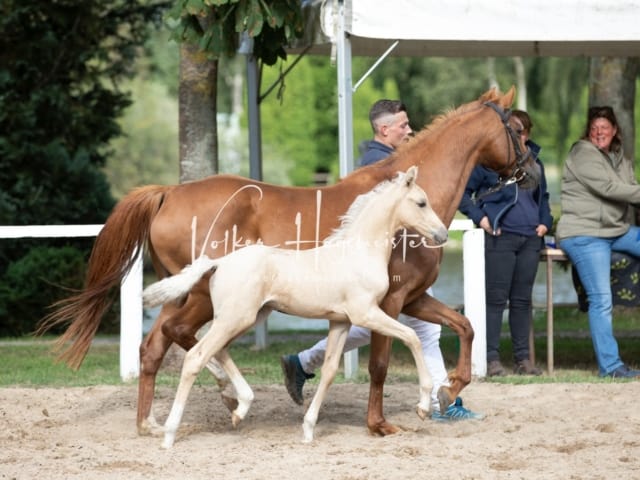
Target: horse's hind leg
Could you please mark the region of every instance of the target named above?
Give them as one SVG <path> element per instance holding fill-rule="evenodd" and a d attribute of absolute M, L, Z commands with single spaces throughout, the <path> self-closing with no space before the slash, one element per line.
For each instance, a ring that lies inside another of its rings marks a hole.
<path fill-rule="evenodd" d="M 152 405 L 154 396 L 156 376 L 168 349 L 172 341 L 162 333 L 162 323 L 168 315 L 163 307 L 158 318 L 152 327 L 151 331 L 146 335 L 141 344 L 139 353 L 140 357 L 140 375 L 138 383 L 137 422 L 138 435 L 143 435 L 157 432 L 160 428 L 156 421 L 152 411 Z"/>
<path fill-rule="evenodd" d="M 425 294 L 403 308 L 403 313 L 407 314 L 425 321 L 441 324 L 450 328 L 458 335 L 460 347 L 457 365 L 455 370 L 449 373 L 450 387 L 442 386 L 437 394 L 441 411 L 445 411 L 448 406 L 453 403 L 464 387 L 471 382 L 471 351 L 474 332 L 470 322 L 466 317 L 451 309 L 434 298 Z"/>
<path fill-rule="evenodd" d="M 338 370 L 340 361 L 348 333 L 350 324 L 346 322 L 330 322 L 330 327 L 328 336 L 324 362 L 321 371 L 320 383 L 304 417 L 303 426 L 303 442 L 310 442 L 313 440 L 314 430 L 317 420 L 320 408 L 323 402 L 329 387 L 332 383 Z"/>

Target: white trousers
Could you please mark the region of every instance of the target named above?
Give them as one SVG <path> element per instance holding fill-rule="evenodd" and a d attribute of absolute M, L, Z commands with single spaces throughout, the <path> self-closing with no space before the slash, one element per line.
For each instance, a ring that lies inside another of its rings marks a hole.
<path fill-rule="evenodd" d="M 400 313 L 398 320 L 415 330 L 420 341 L 425 362 L 433 381 L 432 400 L 433 409 L 439 412 L 439 403 L 437 397 L 437 392 L 442 385 L 449 385 L 448 377 L 439 343 L 441 331 L 441 325 L 433 324 Z M 310 348 L 298 353 L 300 361 L 305 372 L 312 373 L 323 364 L 327 341 L 326 336 Z M 345 343 L 344 352 L 370 344 L 371 331 L 365 328 L 352 325 Z"/>

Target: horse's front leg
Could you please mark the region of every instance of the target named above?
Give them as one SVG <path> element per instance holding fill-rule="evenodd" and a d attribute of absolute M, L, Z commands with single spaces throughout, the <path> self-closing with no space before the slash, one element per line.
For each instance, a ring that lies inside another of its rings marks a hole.
<path fill-rule="evenodd" d="M 438 393 L 438 398 L 441 412 L 445 411 L 448 406 L 453 403 L 464 387 L 471 382 L 471 355 L 474 332 L 470 321 L 464 316 L 453 310 L 429 295 L 425 293 L 403 308 L 402 312 L 416 318 L 449 327 L 458 335 L 460 343 L 458 361 L 455 370 L 449 373 L 450 387 L 442 386 Z"/>
<path fill-rule="evenodd" d="M 334 379 L 339 367 L 340 361 L 350 326 L 349 322 L 338 322 L 332 321 L 330 325 L 325 353 L 325 357 L 321 372 L 320 382 L 312 401 L 304 417 L 303 426 L 303 441 L 307 443 L 313 441 L 314 429 L 317 422 L 319 411 L 327 391 Z"/>
<path fill-rule="evenodd" d="M 371 434 L 383 436 L 397 433 L 401 429 L 385 420 L 383 413 L 383 390 L 388 368 L 390 356 L 392 339 L 372 331 L 369 365 L 370 383 L 370 389 L 367 416 L 367 425 L 368 429 Z"/>
<path fill-rule="evenodd" d="M 383 436 L 394 434 L 402 430 L 396 426 L 386 421 L 383 414 L 383 391 L 389 364 L 391 349 L 392 339 L 372 331 L 369 365 L 370 383 L 370 390 L 367 417 L 367 423 L 368 429 L 371 434 Z M 381 309 L 392 318 L 397 318 L 404 302 L 406 292 L 401 289 L 387 294 L 380 305 Z"/>

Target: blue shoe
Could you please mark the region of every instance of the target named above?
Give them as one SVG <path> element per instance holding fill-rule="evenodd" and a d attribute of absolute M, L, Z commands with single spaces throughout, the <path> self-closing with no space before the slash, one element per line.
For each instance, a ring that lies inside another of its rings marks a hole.
<path fill-rule="evenodd" d="M 605 375 L 605 377 L 618 378 L 625 378 L 629 379 L 634 378 L 640 378 L 640 370 L 630 369 L 627 365 L 623 365 Z"/>
<path fill-rule="evenodd" d="M 315 377 L 315 374 L 307 374 L 303 369 L 297 354 L 285 355 L 281 357 L 281 365 L 284 375 L 286 389 L 293 401 L 299 405 L 303 405 L 303 397 L 302 390 L 306 380 Z"/>
<path fill-rule="evenodd" d="M 443 414 L 435 410 L 431 416 L 432 420 L 444 422 L 464 420 L 481 420 L 485 418 L 484 414 L 474 412 L 464 407 L 461 397 L 457 397 L 454 403 L 448 406 L 444 414 Z"/>

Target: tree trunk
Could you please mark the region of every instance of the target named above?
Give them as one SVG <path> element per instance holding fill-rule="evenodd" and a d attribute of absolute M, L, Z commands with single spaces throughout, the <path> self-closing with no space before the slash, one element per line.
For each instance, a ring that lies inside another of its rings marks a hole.
<path fill-rule="evenodd" d="M 635 125 L 634 121 L 635 85 L 636 79 L 640 66 L 640 58 L 626 58 L 592 57 L 590 67 L 589 100 L 589 106 L 600 105 L 608 105 L 613 107 L 620 129 L 625 154 L 628 158 L 635 159 Z"/>
<path fill-rule="evenodd" d="M 206 53 L 201 51 L 197 45 L 193 46 L 183 43 L 180 49 L 179 121 L 180 163 L 180 183 L 202 178 L 218 172 L 218 147 L 216 113 L 217 109 L 217 82 L 218 60 L 208 60 Z"/>

